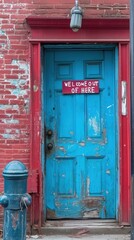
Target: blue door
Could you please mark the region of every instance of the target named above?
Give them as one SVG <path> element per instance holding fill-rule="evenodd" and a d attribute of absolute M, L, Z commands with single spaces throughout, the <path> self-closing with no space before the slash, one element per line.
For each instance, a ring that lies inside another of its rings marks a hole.
<path fill-rule="evenodd" d="M 115 53 L 114 48 L 101 48 L 76 48 L 49 48 L 45 49 L 45 61 L 44 66 L 45 80 L 44 95 L 46 111 L 44 115 L 46 128 L 46 147 L 45 151 L 46 163 L 46 179 L 45 184 L 46 206 L 46 211 L 47 219 L 76 218 L 74 219 L 93 218 L 116 218 L 116 195 L 117 177 L 116 170 L 117 166 L 116 147 L 117 126 L 116 121 L 116 105 L 115 100 L 117 99 L 115 81 Z M 62 81 L 92 80 L 99 80 L 99 93 L 89 94 L 91 93 L 76 94 L 63 94 L 62 89 Z"/>

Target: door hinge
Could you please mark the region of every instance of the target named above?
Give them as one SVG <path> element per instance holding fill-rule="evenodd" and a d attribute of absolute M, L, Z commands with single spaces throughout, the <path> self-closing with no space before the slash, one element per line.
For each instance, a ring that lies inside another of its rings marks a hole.
<path fill-rule="evenodd" d="M 121 84 L 122 92 L 121 90 L 122 100 L 121 98 L 122 102 L 121 100 L 122 104 L 121 102 L 122 106 L 122 115 L 125 116 L 127 115 L 127 85 L 126 81 L 122 81 Z"/>

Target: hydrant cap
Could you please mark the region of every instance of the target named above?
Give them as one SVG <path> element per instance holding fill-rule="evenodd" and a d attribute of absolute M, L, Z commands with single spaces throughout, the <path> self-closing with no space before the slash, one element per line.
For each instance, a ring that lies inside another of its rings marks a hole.
<path fill-rule="evenodd" d="M 3 171 L 3 176 L 6 177 L 24 177 L 24 178 L 28 176 L 28 171 L 23 163 L 17 160 L 13 161 L 12 161 L 8 163 Z"/>

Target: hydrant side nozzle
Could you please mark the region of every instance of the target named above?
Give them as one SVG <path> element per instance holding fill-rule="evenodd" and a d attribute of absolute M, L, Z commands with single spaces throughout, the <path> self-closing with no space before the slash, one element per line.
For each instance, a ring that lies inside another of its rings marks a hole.
<path fill-rule="evenodd" d="M 8 205 L 9 201 L 8 202 L 8 197 L 6 195 L 2 195 L 1 197 L 0 195 L 0 205 L 2 205 L 5 209 Z"/>
<path fill-rule="evenodd" d="M 27 208 L 30 204 L 31 205 L 32 200 L 31 196 L 27 193 L 26 194 L 22 196 L 21 200 L 21 204 L 22 206 Z"/>

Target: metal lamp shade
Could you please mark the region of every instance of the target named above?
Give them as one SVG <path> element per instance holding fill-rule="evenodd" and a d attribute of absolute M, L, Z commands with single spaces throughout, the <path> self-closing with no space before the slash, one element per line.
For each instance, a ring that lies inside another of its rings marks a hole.
<path fill-rule="evenodd" d="M 81 28 L 82 22 L 82 9 L 78 6 L 79 7 L 76 6 L 72 8 L 71 13 L 71 17 L 70 28 L 75 32 L 76 32 Z"/>

